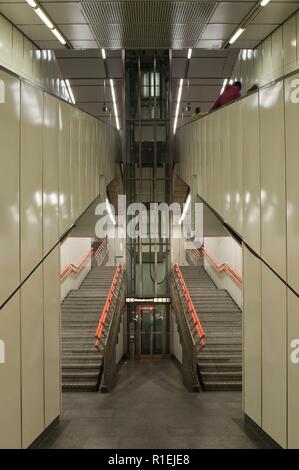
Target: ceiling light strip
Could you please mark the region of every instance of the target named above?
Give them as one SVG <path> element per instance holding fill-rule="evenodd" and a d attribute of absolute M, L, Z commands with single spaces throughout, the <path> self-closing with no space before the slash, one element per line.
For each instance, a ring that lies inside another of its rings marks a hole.
<path fill-rule="evenodd" d="M 120 130 L 120 128 L 118 114 L 116 99 L 115 91 L 114 87 L 114 83 L 113 79 L 110 79 L 110 84 L 112 97 L 114 109 L 117 130 Z"/>
<path fill-rule="evenodd" d="M 70 48 L 72 47 L 70 45 L 54 24 L 50 18 L 46 13 L 40 6 L 39 3 L 34 0 L 26 0 L 29 6 L 33 8 L 35 12 L 43 22 L 51 31 L 59 41 L 61 44 L 66 45 Z"/>
<path fill-rule="evenodd" d="M 237 29 L 228 41 L 226 41 L 222 48 L 226 48 L 234 43 L 241 35 L 244 32 L 248 25 L 252 23 L 252 22 L 256 17 L 262 10 L 270 1 L 271 0 L 259 0 L 255 5 L 249 12 L 240 24 Z"/>
<path fill-rule="evenodd" d="M 182 94 L 183 80 L 184 79 L 180 79 L 179 86 L 177 101 L 177 105 L 176 108 L 174 124 L 173 128 L 173 132 L 175 135 L 176 131 L 178 118 L 180 103 Z"/>

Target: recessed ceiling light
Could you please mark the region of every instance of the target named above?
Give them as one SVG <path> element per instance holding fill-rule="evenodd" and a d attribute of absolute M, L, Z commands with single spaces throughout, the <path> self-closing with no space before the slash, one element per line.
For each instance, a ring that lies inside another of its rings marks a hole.
<path fill-rule="evenodd" d="M 244 32 L 245 28 L 239 28 L 231 38 L 229 41 L 229 44 L 233 44 L 240 36 L 243 32 Z"/>
<path fill-rule="evenodd" d="M 46 25 L 48 28 L 53 29 L 54 25 L 53 24 L 48 17 L 41 8 L 39 8 L 35 9 L 35 11 L 36 13 Z"/>
<path fill-rule="evenodd" d="M 260 5 L 263 7 L 267 5 L 270 1 L 271 0 L 261 0 Z"/>
<path fill-rule="evenodd" d="M 37 3 L 33 0 L 26 0 L 26 1 L 32 8 L 36 8 L 37 7 Z"/>
<path fill-rule="evenodd" d="M 52 32 L 62 44 L 66 44 L 66 40 L 65 39 L 57 29 L 53 29 Z"/>

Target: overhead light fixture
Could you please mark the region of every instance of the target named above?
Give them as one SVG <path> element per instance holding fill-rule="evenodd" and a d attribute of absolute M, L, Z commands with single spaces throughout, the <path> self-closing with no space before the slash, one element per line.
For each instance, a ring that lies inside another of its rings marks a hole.
<path fill-rule="evenodd" d="M 110 84 L 112 97 L 114 109 L 117 130 L 121 130 L 120 129 L 118 114 L 117 106 L 116 102 L 116 98 L 114 86 L 114 82 L 113 79 L 110 79 Z"/>
<path fill-rule="evenodd" d="M 193 49 L 189 48 L 188 53 L 188 58 L 190 61 L 192 54 L 192 50 Z"/>
<path fill-rule="evenodd" d="M 55 28 L 52 31 L 52 32 L 62 44 L 66 44 L 66 40 L 65 39 L 59 31 Z"/>
<path fill-rule="evenodd" d="M 35 11 L 36 13 L 46 25 L 48 28 L 53 29 L 54 27 L 53 23 L 50 20 L 43 10 L 40 8 L 39 8 L 35 9 Z"/>
<path fill-rule="evenodd" d="M 67 45 L 67 41 L 59 31 L 55 26 L 54 28 L 54 24 L 45 12 L 39 5 L 39 3 L 34 0 L 26 0 L 29 6 L 33 8 L 35 12 L 40 18 L 43 22 L 51 31 L 55 36 L 63 45 Z"/>
<path fill-rule="evenodd" d="M 185 218 L 190 205 L 191 199 L 191 195 L 189 194 L 184 205 L 183 212 L 179 220 L 179 225 L 181 225 L 181 224 Z"/>
<path fill-rule="evenodd" d="M 239 28 L 231 38 L 229 41 L 229 44 L 233 44 L 240 36 L 243 32 L 244 32 L 245 28 Z"/>
<path fill-rule="evenodd" d="M 33 0 L 26 0 L 26 1 L 32 8 L 36 8 L 37 7 L 37 3 Z"/>
<path fill-rule="evenodd" d="M 102 48 L 101 51 L 102 57 L 104 61 L 106 58 L 106 52 L 104 48 Z"/>
<path fill-rule="evenodd" d="M 116 221 L 114 215 L 112 211 L 110 202 L 109 201 L 107 197 L 106 200 L 106 205 L 107 211 L 111 221 L 112 221 L 113 225 L 116 225 Z"/>
<path fill-rule="evenodd" d="M 72 90 L 69 80 L 68 79 L 66 80 L 65 81 L 67 88 L 72 104 L 75 104 L 75 100 Z"/>
<path fill-rule="evenodd" d="M 228 82 L 228 79 L 226 78 L 223 83 L 220 94 L 222 94 Z"/>
<path fill-rule="evenodd" d="M 177 124 L 179 111 L 181 98 L 182 92 L 183 83 L 183 79 L 180 79 L 179 86 L 177 101 L 177 104 L 176 108 L 174 124 L 173 131 L 174 135 L 176 132 Z"/>
<path fill-rule="evenodd" d="M 263 7 L 267 5 L 270 1 L 271 0 L 261 0 L 260 5 Z"/>

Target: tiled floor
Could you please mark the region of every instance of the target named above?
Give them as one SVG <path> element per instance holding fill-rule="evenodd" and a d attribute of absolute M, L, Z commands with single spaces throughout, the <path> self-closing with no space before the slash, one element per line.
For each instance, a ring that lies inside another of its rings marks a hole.
<path fill-rule="evenodd" d="M 190 393 L 184 388 L 179 370 L 171 359 L 144 359 L 126 363 L 121 367 L 117 385 L 111 394 L 89 393 L 63 394 L 63 412 L 59 423 L 40 443 L 39 448 L 113 448 L 117 449 L 136 448 L 173 448 L 266 448 L 267 444 L 252 431 L 244 427 L 241 409 L 241 392 L 220 392 Z"/>

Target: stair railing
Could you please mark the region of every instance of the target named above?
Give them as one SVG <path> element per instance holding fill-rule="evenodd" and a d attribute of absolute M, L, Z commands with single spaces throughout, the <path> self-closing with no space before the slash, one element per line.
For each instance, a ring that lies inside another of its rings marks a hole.
<path fill-rule="evenodd" d="M 60 274 L 60 280 L 61 282 L 72 273 L 76 273 L 76 274 L 80 273 L 86 264 L 87 262 L 91 257 L 93 253 L 94 252 L 91 248 L 81 260 L 78 265 L 70 264 L 66 267 L 63 270 Z"/>
<path fill-rule="evenodd" d="M 98 248 L 95 252 L 92 248 L 86 253 L 80 261 L 78 265 L 70 264 L 64 268 L 60 275 L 60 280 L 61 282 L 65 279 L 72 273 L 79 274 L 83 269 L 89 259 L 94 255 L 98 260 L 98 266 L 102 265 L 104 261 L 108 254 L 108 240 L 104 239 Z"/>
<path fill-rule="evenodd" d="M 95 347 L 103 352 L 103 367 L 100 387 L 102 392 L 110 391 L 114 384 L 117 370 L 116 357 L 116 348 L 120 325 L 124 311 L 125 301 L 125 279 L 123 266 L 120 264 L 117 268 L 103 309 L 99 321 L 95 336 L 96 340 Z"/>
<path fill-rule="evenodd" d="M 233 267 L 226 263 L 218 263 L 209 253 L 205 247 L 202 247 L 198 249 L 194 247 L 194 248 L 188 251 L 189 257 L 191 257 L 192 264 L 197 266 L 201 263 L 193 260 L 193 256 L 198 259 L 202 259 L 202 256 L 206 257 L 212 267 L 216 272 L 220 273 L 224 272 L 229 275 L 229 276 L 241 289 L 243 284 L 242 276 L 236 272 L 236 270 L 232 268 Z"/>
<path fill-rule="evenodd" d="M 175 278 L 177 289 L 181 298 L 183 299 L 187 310 L 190 314 L 193 321 L 193 325 L 192 332 L 196 331 L 198 337 L 198 341 L 201 348 L 202 348 L 206 345 L 205 338 L 205 333 L 200 321 L 192 300 L 189 292 L 186 286 L 183 276 L 179 267 L 176 263 L 174 267 Z"/>
<path fill-rule="evenodd" d="M 174 265 L 172 272 L 170 287 L 171 288 L 172 306 L 174 311 L 182 347 L 182 371 L 184 384 L 190 391 L 199 391 L 201 387 L 198 374 L 197 365 L 197 357 L 199 350 L 205 346 L 205 334 L 197 314 L 188 290 L 178 265 Z"/>
<path fill-rule="evenodd" d="M 97 262 L 97 265 L 100 266 L 104 264 L 104 262 L 108 255 L 108 242 L 107 238 L 105 238 L 94 253 L 94 256 Z"/>

